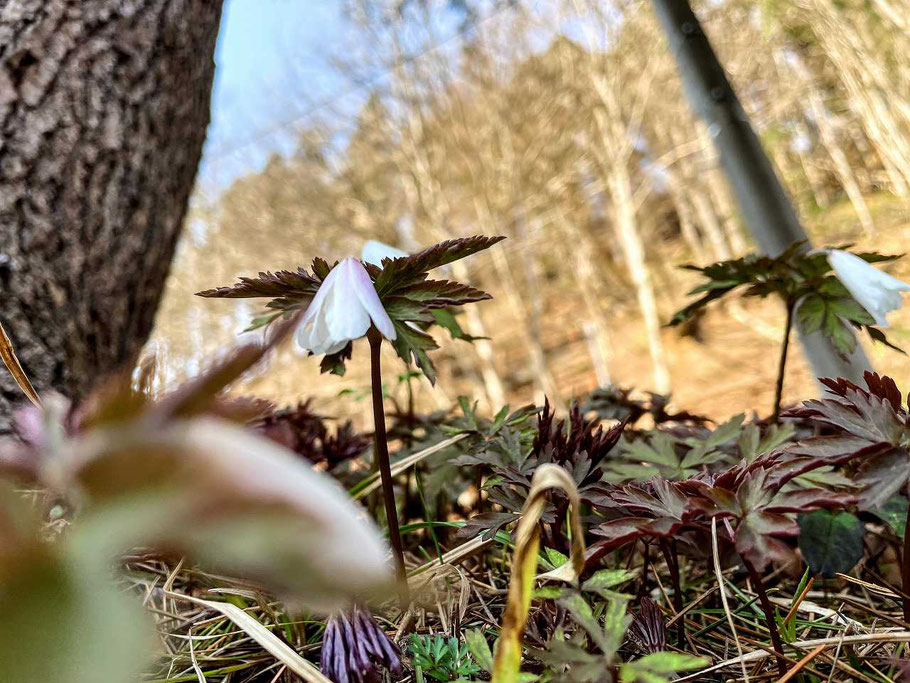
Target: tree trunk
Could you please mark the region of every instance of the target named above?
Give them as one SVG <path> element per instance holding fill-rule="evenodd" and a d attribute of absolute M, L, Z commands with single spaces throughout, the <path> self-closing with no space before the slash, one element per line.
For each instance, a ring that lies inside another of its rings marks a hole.
<path fill-rule="evenodd" d="M 209 101 L 214 69 L 213 56 L 221 10 L 220 0 L 6 0 L 0 4 L 0 126 L 0 316 L 15 345 L 25 369 L 39 390 L 53 388 L 76 398 L 100 376 L 117 370 L 136 355 L 150 332 L 197 169 L 209 116 Z M 0 432 L 8 430 L 10 405 L 20 399 L 8 374 L 0 370 Z"/>
<path fill-rule="evenodd" d="M 595 264 L 596 254 L 596 247 L 585 231 L 574 222 L 560 209 L 556 208 L 553 214 L 557 225 L 560 230 L 558 245 L 563 251 L 564 262 L 574 264 L 571 269 L 586 307 L 586 319 L 583 326 L 588 343 L 593 365 L 599 386 L 609 386 L 612 381 L 609 368 L 612 352 L 604 298 L 600 294 L 602 280 Z"/>
<path fill-rule="evenodd" d="M 819 131 L 820 138 L 827 151 L 834 165 L 835 172 L 840 182 L 853 206 L 864 232 L 868 235 L 875 231 L 874 222 L 863 195 L 846 155 L 837 140 L 837 136 L 830 123 L 830 114 L 826 109 L 818 92 L 813 87 L 809 86 L 808 91 L 808 102 Z"/>
<path fill-rule="evenodd" d="M 625 166 L 616 165 L 608 180 L 608 189 L 611 199 L 614 216 L 614 224 L 632 280 L 635 286 L 638 301 L 645 325 L 655 391 L 662 394 L 670 393 L 670 377 L 666 356 L 660 334 L 661 325 L 653 286 L 645 257 L 644 245 L 636 224 L 630 181 Z"/>

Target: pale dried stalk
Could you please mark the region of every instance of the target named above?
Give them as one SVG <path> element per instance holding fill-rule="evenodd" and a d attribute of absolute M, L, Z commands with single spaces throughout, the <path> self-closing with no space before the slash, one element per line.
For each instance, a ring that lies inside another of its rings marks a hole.
<path fill-rule="evenodd" d="M 556 570 L 540 577 L 574 582 L 584 568 L 585 547 L 579 512 L 580 502 L 575 482 L 562 467 L 552 464 L 545 464 L 538 467 L 531 482 L 531 486 L 515 536 L 516 540 L 506 605 L 494 660 L 493 683 L 515 683 L 519 676 L 521 656 L 521 638 L 528 615 L 537 564 L 540 532 L 539 522 L 547 502 L 545 495 L 550 489 L 560 489 L 568 496 L 571 508 L 570 523 L 572 538 L 570 560 Z"/>
<path fill-rule="evenodd" d="M 721 569 L 718 550 L 716 523 L 716 518 L 712 518 L 712 547 L 713 561 L 715 573 L 719 586 L 720 594 L 722 603 L 727 620 L 730 627 L 740 660 L 743 677 L 745 683 L 749 683 L 749 679 L 742 648 L 735 626 L 728 603 L 723 575 Z"/>
<path fill-rule="evenodd" d="M 805 650 L 823 645 L 827 647 L 836 647 L 840 644 L 845 645 L 850 645 L 866 643 L 910 642 L 910 631 L 890 631 L 872 634 L 861 634 L 852 636 L 796 641 L 788 645 L 793 648 Z M 695 673 L 676 679 L 678 683 L 698 679 L 714 671 L 740 663 L 744 664 L 776 655 L 773 651 L 757 650 L 732 659 L 726 660 Z"/>
<path fill-rule="evenodd" d="M 427 448 L 410 455 L 391 465 L 391 472 L 392 476 L 397 476 L 427 457 L 442 450 L 447 447 L 456 443 L 467 437 L 467 434 L 460 434 L 444 440 Z M 362 498 L 370 493 L 380 486 L 380 479 L 377 473 L 372 473 L 368 479 L 370 483 L 352 495 L 354 499 L 358 499 Z"/>
<path fill-rule="evenodd" d="M 41 407 L 41 400 L 22 367 L 19 361 L 12 344 L 1 323 L 0 324 L 0 357 L 20 388 L 30 401 L 37 407 Z"/>

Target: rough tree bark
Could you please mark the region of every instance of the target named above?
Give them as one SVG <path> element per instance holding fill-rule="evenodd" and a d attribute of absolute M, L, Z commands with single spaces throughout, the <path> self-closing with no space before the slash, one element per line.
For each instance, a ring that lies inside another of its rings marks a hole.
<path fill-rule="evenodd" d="M 138 352 L 150 331 L 196 173 L 209 116 L 209 102 L 214 70 L 213 56 L 221 12 L 222 0 L 0 0 L 0 317 L 17 348 L 24 367 L 40 391 L 52 388 L 77 398 L 97 376 L 117 370 Z M 8 429 L 10 406 L 20 398 L 9 375 L 0 369 L 0 433 Z"/>

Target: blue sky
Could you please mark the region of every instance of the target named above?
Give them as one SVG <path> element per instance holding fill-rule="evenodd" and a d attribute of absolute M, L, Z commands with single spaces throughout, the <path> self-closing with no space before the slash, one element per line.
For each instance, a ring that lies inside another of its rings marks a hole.
<path fill-rule="evenodd" d="M 341 11 L 342 2 L 331 0 L 226 0 L 216 52 L 216 73 L 212 104 L 212 117 L 199 178 L 203 188 L 222 189 L 236 176 L 260 168 L 273 150 L 288 151 L 293 148 L 293 122 L 308 110 L 333 97 L 345 86 L 327 63 L 333 47 L 346 32 L 346 23 Z"/>
<path fill-rule="evenodd" d="M 202 194 L 211 197 L 223 190 L 238 176 L 260 170 L 272 153 L 291 153 L 296 146 L 295 133 L 298 125 L 316 113 L 338 120 L 353 115 L 363 102 L 367 92 L 339 74 L 331 63 L 331 58 L 352 45 L 363 49 L 362 37 L 343 14 L 343 0 L 226 0 L 216 53 L 216 69 L 212 103 L 212 117 L 197 183 Z M 462 17 L 455 12 L 444 11 L 436 15 L 440 49 L 456 51 Z M 509 6 L 478 2 L 484 21 L 504 13 Z M 540 0 L 531 0 L 531 8 Z"/>

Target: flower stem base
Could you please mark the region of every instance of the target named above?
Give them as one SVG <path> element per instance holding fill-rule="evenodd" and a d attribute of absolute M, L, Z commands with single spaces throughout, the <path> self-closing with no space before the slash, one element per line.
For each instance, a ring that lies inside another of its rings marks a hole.
<path fill-rule="evenodd" d="M 390 542 L 395 558 L 400 604 L 402 611 L 407 610 L 410 600 L 403 554 L 403 546 L 400 533 L 387 443 L 382 390 L 381 361 L 380 351 L 383 338 L 375 327 L 371 327 L 367 334 L 371 350 L 371 382 L 375 440 L 375 452 L 381 479 Z"/>

